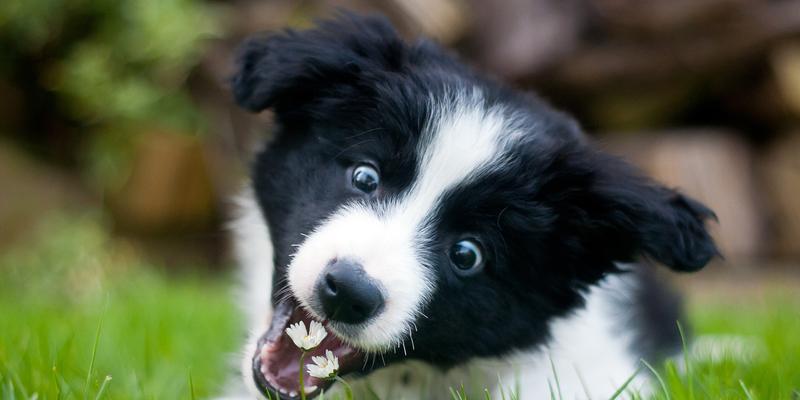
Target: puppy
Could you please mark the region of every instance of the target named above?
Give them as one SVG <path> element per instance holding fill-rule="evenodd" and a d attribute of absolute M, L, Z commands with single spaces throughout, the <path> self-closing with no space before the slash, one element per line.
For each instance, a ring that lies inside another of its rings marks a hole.
<path fill-rule="evenodd" d="M 330 350 L 339 358 L 339 376 L 384 398 L 450 398 L 450 388 L 524 399 L 608 397 L 631 377 L 642 358 L 654 360 L 674 353 L 681 343 L 675 322 L 680 318 L 679 301 L 651 273 L 643 258 L 684 273 L 701 269 L 718 253 L 704 223 L 715 214 L 699 202 L 647 179 L 623 161 L 596 150 L 570 117 L 555 111 L 531 94 L 518 92 L 473 71 L 428 39 L 406 44 L 384 18 L 345 14 L 305 31 L 290 30 L 244 43 L 231 86 L 238 105 L 251 111 L 273 110 L 275 118 L 274 139 L 258 154 L 252 166 L 251 188 L 241 202 L 241 216 L 235 225 L 237 249 L 246 275 L 243 299 L 253 334 L 245 347 L 242 372 L 249 397 L 298 398 L 302 389 L 310 398 L 336 389 L 330 381 L 305 375 L 303 389 L 298 382 L 300 351 L 284 332 L 291 323 L 321 321 L 329 334 L 306 358 Z"/>

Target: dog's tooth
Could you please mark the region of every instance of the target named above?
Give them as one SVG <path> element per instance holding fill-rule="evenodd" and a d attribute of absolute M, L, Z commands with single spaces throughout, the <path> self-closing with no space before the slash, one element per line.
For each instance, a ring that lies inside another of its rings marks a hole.
<path fill-rule="evenodd" d="M 265 345 L 261 347 L 260 354 L 261 357 L 266 357 L 268 353 L 268 345 L 265 344 Z"/>
<path fill-rule="evenodd" d="M 279 388 L 279 391 L 284 394 L 288 394 L 287 390 L 284 388 Z"/>
<path fill-rule="evenodd" d="M 294 391 L 290 391 L 289 394 L 290 397 L 296 397 L 298 394 L 298 392 Z"/>
<path fill-rule="evenodd" d="M 312 385 L 310 386 L 304 386 L 306 387 L 304 389 L 305 393 L 310 393 L 316 391 L 318 387 L 316 385 Z"/>
<path fill-rule="evenodd" d="M 261 373 L 265 375 L 266 375 L 267 371 L 267 369 L 265 365 L 261 365 L 260 370 Z"/>

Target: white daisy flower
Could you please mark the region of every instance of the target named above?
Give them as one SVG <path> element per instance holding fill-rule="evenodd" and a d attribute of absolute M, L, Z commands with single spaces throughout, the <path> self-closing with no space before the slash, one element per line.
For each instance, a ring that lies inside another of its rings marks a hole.
<path fill-rule="evenodd" d="M 310 321 L 310 329 L 308 332 L 302 320 L 296 323 L 291 325 L 285 330 L 286 334 L 290 337 L 296 346 L 304 350 L 310 350 L 318 346 L 327 335 L 327 332 L 320 322 L 314 321 Z"/>
<path fill-rule="evenodd" d="M 322 379 L 328 379 L 334 377 L 339 368 L 338 359 L 330 350 L 326 350 L 325 357 L 317 356 L 312 357 L 313 364 L 307 364 L 307 369 L 310 375 L 310 376 Z"/>

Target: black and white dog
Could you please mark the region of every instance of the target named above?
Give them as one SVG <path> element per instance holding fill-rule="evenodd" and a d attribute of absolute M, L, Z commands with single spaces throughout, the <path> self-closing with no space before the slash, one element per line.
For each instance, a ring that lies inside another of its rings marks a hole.
<path fill-rule="evenodd" d="M 312 354 L 331 349 L 339 358 L 340 374 L 353 384 L 365 383 L 382 398 L 446 398 L 450 387 L 485 388 L 498 397 L 515 391 L 523 399 L 547 398 L 553 390 L 568 399 L 609 396 L 637 369 L 640 359 L 670 355 L 681 342 L 674 322 L 681 317 L 679 303 L 639 260 L 649 259 L 679 271 L 697 271 L 718 253 L 703 223 L 714 214 L 698 202 L 647 179 L 625 163 L 594 148 L 571 118 L 552 109 L 532 94 L 520 93 L 478 74 L 427 39 L 405 44 L 384 18 L 343 15 L 309 30 L 285 32 L 249 40 L 243 47 L 232 86 L 237 103 L 250 111 L 273 110 L 277 124 L 274 138 L 257 157 L 252 168 L 252 188 L 242 201 L 242 215 L 236 224 L 237 248 L 246 273 L 245 304 L 252 334 L 245 351 L 243 369 L 247 398 L 278 392 L 282 398 L 299 398 L 299 351 L 283 332 L 292 322 L 320 320 L 330 334 Z M 329 382 L 306 376 L 305 385 L 310 397 L 332 389 Z"/>

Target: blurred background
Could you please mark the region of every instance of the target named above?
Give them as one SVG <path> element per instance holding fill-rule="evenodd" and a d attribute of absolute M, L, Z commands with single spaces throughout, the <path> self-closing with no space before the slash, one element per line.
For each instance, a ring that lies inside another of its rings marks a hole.
<path fill-rule="evenodd" d="M 572 113 L 607 149 L 627 157 L 658 179 L 702 199 L 718 212 L 720 223 L 713 228 L 729 264 L 742 269 L 794 268 L 800 261 L 800 4 L 792 0 L 520 0 L 498 1 L 459 0 L 213 1 L 185 0 L 34 0 L 1 2 L 0 13 L 0 251 L 25 239 L 25 234 L 55 213 L 98 211 L 114 231 L 150 255 L 177 265 L 186 258 L 212 266 L 226 265 L 223 227 L 230 197 L 240 186 L 252 149 L 268 132 L 269 115 L 249 115 L 235 108 L 227 88 L 235 46 L 250 33 L 311 25 L 315 18 L 331 15 L 336 8 L 385 13 L 408 38 L 426 35 L 455 50 L 467 62 L 521 88 L 536 91 L 557 107 Z"/>
<path fill-rule="evenodd" d="M 288 27 L 305 27 L 340 8 L 386 14 L 406 37 L 430 36 L 453 50 L 468 63 L 522 89 L 536 91 L 555 106 L 574 115 L 607 150 L 626 157 L 659 180 L 707 202 L 720 218 L 711 228 L 726 258 L 695 277 L 680 280 L 694 300 L 714 292 L 729 299 L 782 287 L 788 292 L 800 292 L 800 35 L 800 0 L 330 0 L 232 0 L 0 0 L 0 282 L 0 287 L 10 291 L 61 293 L 69 303 L 94 290 L 107 294 L 104 278 L 142 268 L 168 275 L 198 274 L 225 282 L 232 267 L 225 230 L 232 197 L 243 185 L 251 152 L 269 134 L 270 114 L 252 115 L 235 108 L 227 87 L 236 46 L 246 35 Z M 231 322 L 223 306 L 216 321 Z M 153 322 L 156 335 L 163 335 L 161 322 Z M 203 286 L 198 292 L 225 293 Z M 225 295 L 204 299 L 224 303 Z M 217 348 L 230 351 L 230 343 Z"/>

